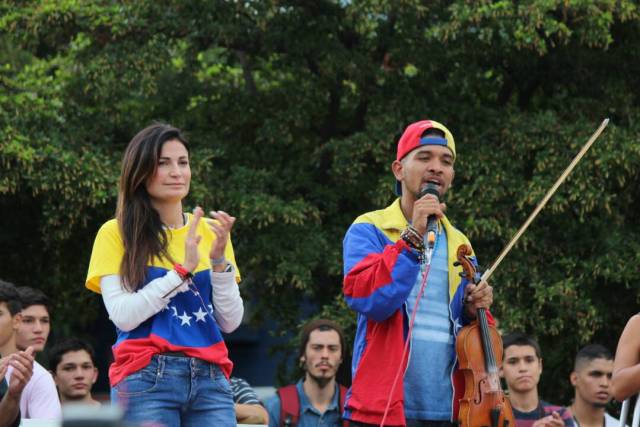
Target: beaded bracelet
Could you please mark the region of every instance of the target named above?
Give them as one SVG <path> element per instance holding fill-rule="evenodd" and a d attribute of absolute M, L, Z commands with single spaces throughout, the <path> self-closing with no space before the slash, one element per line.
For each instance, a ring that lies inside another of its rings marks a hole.
<path fill-rule="evenodd" d="M 402 232 L 401 237 L 410 247 L 420 252 L 420 253 L 424 252 L 425 247 L 424 242 L 422 236 L 418 232 L 413 226 L 410 225 Z"/>

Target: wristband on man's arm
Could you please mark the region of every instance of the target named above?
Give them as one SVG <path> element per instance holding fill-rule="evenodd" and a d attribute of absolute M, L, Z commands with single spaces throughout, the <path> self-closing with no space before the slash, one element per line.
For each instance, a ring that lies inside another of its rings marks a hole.
<path fill-rule="evenodd" d="M 401 238 L 412 248 L 420 252 L 424 251 L 425 247 L 424 242 L 422 236 L 418 232 L 413 226 L 409 225 L 401 234 Z"/>

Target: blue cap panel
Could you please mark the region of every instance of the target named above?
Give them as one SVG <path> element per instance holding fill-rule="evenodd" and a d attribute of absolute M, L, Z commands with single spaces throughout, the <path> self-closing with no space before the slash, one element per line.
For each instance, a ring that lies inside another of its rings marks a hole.
<path fill-rule="evenodd" d="M 436 145 L 447 146 L 447 141 L 445 138 L 439 137 L 435 137 L 432 136 L 428 137 L 424 137 L 420 139 L 420 145 Z"/>

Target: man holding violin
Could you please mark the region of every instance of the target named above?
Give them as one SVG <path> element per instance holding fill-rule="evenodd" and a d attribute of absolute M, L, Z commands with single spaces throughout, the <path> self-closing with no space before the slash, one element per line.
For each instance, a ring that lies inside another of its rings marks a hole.
<path fill-rule="evenodd" d="M 455 339 L 461 327 L 474 319 L 479 308 L 489 308 L 493 300 L 492 288 L 484 281 L 475 285 L 460 277 L 461 268 L 456 264 L 456 250 L 462 244 L 469 244 L 468 238 L 450 224 L 444 213 L 446 206 L 438 200 L 450 187 L 453 180 L 456 155 L 454 138 L 446 126 L 431 120 L 424 120 L 408 125 L 398 143 L 396 160 L 390 165 L 396 180 L 396 192 L 400 197 L 385 209 L 369 212 L 357 218 L 347 232 L 344 241 L 344 276 L 343 291 L 347 304 L 357 312 L 357 327 L 352 364 L 353 382 L 346 399 L 344 416 L 355 426 L 379 425 L 400 426 L 452 426 L 457 417 L 459 400 L 463 393 L 464 379 L 457 367 Z"/>

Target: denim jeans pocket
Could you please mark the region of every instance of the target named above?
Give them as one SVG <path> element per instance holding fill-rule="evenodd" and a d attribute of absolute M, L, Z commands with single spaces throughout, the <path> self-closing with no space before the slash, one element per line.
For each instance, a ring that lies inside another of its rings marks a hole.
<path fill-rule="evenodd" d="M 224 374 L 218 371 L 213 379 L 216 390 L 222 393 L 231 396 L 233 399 L 233 392 L 229 381 Z"/>
<path fill-rule="evenodd" d="M 120 397 L 129 397 L 151 392 L 155 389 L 158 383 L 158 377 L 156 369 L 152 369 L 148 366 L 141 370 L 127 376 L 115 386 L 119 398 Z"/>

